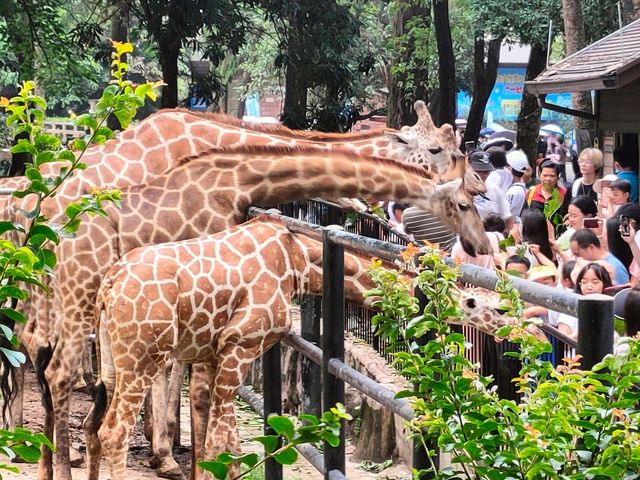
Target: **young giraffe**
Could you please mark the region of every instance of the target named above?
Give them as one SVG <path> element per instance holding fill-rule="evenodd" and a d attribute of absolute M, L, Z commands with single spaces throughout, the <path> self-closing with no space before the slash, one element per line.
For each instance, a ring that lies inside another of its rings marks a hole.
<path fill-rule="evenodd" d="M 57 444 L 61 452 L 68 448 L 68 406 L 70 390 L 78 361 L 85 347 L 85 340 L 93 328 L 93 305 L 101 277 L 116 260 L 130 250 L 139 246 L 195 237 L 222 230 L 243 221 L 245 208 L 251 204 L 275 204 L 308 197 L 355 197 L 367 194 L 409 202 L 434 210 L 456 231 L 464 230 L 470 242 L 482 253 L 489 250 L 480 220 L 471 198 L 462 188 L 460 180 L 441 185 L 434 184 L 422 168 L 406 166 L 392 161 L 360 157 L 348 151 L 334 149 L 331 156 L 316 148 L 266 147 L 247 147 L 234 151 L 217 151 L 189 159 L 167 173 L 143 185 L 122 189 L 123 205 L 121 209 L 108 206 L 108 217 L 91 217 L 82 223 L 75 239 L 64 239 L 56 249 L 58 260 L 53 291 L 55 300 L 60 303 L 60 322 L 51 329 L 51 344 L 56 346 L 46 372 L 56 414 Z M 65 469 L 64 460 L 57 454 L 56 469 L 62 474 Z M 48 330 L 47 326 L 38 322 L 37 327 Z M 35 299 L 42 296 L 40 292 L 34 292 Z"/>
<path fill-rule="evenodd" d="M 126 457 L 131 432 L 146 392 L 171 357 L 185 363 L 207 363 L 211 365 L 210 387 L 212 392 L 204 456 L 194 460 L 212 459 L 225 450 L 240 454 L 240 445 L 235 420 L 233 400 L 252 363 L 290 330 L 291 323 L 290 312 L 292 298 L 303 293 L 320 295 L 322 291 L 322 259 L 323 247 L 319 232 L 294 233 L 277 220 L 258 218 L 220 233 L 189 240 L 138 248 L 126 254 L 105 275 L 97 297 L 96 312 L 106 312 L 101 320 L 100 337 L 102 360 L 101 375 L 108 391 L 115 389 L 106 418 L 96 437 L 97 418 L 101 418 L 106 404 L 96 407 L 87 442 L 90 479 L 97 479 L 101 445 L 109 461 L 112 480 L 124 480 L 126 476 Z M 345 256 L 345 298 L 352 303 L 364 304 L 364 292 L 374 287 L 367 273 L 372 261 L 364 253 L 346 251 Z M 466 314 L 482 309 L 477 302 Z M 510 320 L 500 313 L 504 325 Z"/>
<path fill-rule="evenodd" d="M 136 127 L 121 134 L 118 139 L 88 150 L 82 160 L 90 167 L 63 185 L 56 198 L 46 203 L 45 207 L 52 218 L 64 211 L 67 203 L 76 199 L 82 194 L 90 193 L 96 186 L 107 187 L 120 187 L 141 183 L 158 175 L 174 166 L 181 157 L 199 154 L 211 147 L 235 146 L 244 144 L 263 145 L 305 145 L 326 150 L 337 148 L 349 148 L 364 155 L 378 154 L 403 161 L 412 162 L 415 154 L 421 157 L 434 155 L 429 149 L 434 150 L 439 157 L 448 156 L 453 165 L 452 156 L 459 156 L 459 151 L 450 151 L 447 146 L 439 147 L 428 139 L 419 139 L 410 146 L 379 133 L 372 133 L 339 135 L 295 132 L 282 127 L 247 129 L 235 124 L 227 117 L 197 115 L 185 110 L 165 110 L 151 116 Z M 58 430 L 58 470 L 61 480 L 70 478 L 68 455 L 68 435 L 64 427 Z M 40 338 L 32 339 L 34 328 L 30 327 L 25 331 L 22 339 L 34 360 L 38 357 L 37 350 L 47 343 Z M 17 219 L 16 213 L 19 208 L 24 206 L 22 202 L 10 198 L 10 214 Z M 45 452 L 41 462 L 42 470 L 51 463 L 50 452 Z M 49 310 L 49 305 L 33 306 L 37 316 Z M 8 181 L 14 187 L 24 187 L 25 180 L 16 179 Z M 39 477 L 52 478 L 53 472 L 49 466 Z M 170 470 L 179 471 L 175 461 Z M 431 120 L 424 117 L 417 124 Z M 50 166 L 51 173 L 55 173 L 55 166 Z M 420 131 L 433 130 L 426 126 Z"/>

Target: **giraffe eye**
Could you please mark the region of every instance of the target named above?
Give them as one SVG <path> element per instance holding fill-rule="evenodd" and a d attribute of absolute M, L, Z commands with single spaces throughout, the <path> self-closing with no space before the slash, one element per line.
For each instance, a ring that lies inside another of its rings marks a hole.
<path fill-rule="evenodd" d="M 435 155 L 443 151 L 444 150 L 440 147 L 436 147 L 434 148 L 430 148 L 428 149 L 431 154 Z"/>
<path fill-rule="evenodd" d="M 470 210 L 471 206 L 469 204 L 463 203 L 458 203 L 458 207 L 460 210 L 461 211 L 466 211 Z"/>
<path fill-rule="evenodd" d="M 471 298 L 470 298 L 466 300 L 465 301 L 465 305 L 469 308 L 473 309 L 476 308 L 476 303 L 475 299 Z"/>

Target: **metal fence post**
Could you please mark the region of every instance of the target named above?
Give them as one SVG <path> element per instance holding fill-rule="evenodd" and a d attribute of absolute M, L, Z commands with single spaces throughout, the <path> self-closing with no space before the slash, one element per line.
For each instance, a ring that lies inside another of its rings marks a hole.
<path fill-rule="evenodd" d="M 326 411 L 337 403 L 344 403 L 345 399 L 344 382 L 330 374 L 328 370 L 329 359 L 335 358 L 344 361 L 344 310 L 345 306 L 344 293 L 344 248 L 332 242 L 330 236 L 331 230 L 326 228 L 323 232 L 323 288 L 322 311 L 322 348 L 323 352 L 322 365 L 322 385 L 323 395 L 322 410 Z M 325 464 L 325 479 L 329 479 L 331 471 L 338 470 L 344 474 L 346 470 L 345 443 L 344 424 L 340 431 L 340 445 L 332 448 L 326 441 L 324 446 Z"/>
<path fill-rule="evenodd" d="M 282 403 L 281 364 L 281 352 L 280 341 L 271 348 L 262 356 L 263 378 L 264 427 L 265 435 L 274 435 L 276 432 L 268 426 L 267 419 L 270 413 L 280 415 L 282 412 L 281 407 Z M 282 465 L 277 462 L 273 459 L 268 459 L 265 463 L 265 480 L 282 480 L 283 476 Z M 278 447 L 282 444 L 279 441 Z"/>
<path fill-rule="evenodd" d="M 582 355 L 581 366 L 585 370 L 590 369 L 596 364 L 601 361 L 604 356 L 613 352 L 614 334 L 614 321 L 613 298 L 605 295 L 592 295 L 579 299 L 577 308 L 578 316 L 578 332 L 577 353 Z"/>
<path fill-rule="evenodd" d="M 321 384 L 321 370 L 319 366 L 304 356 L 301 357 L 302 375 L 302 389 L 303 393 L 302 402 L 302 409 L 305 413 L 309 413 L 318 416 L 321 414 L 321 398 L 322 393 Z M 300 301 L 301 323 L 301 337 L 306 340 L 318 346 L 320 345 L 321 299 L 323 297 L 312 295 L 303 295 Z"/>
<path fill-rule="evenodd" d="M 415 439 L 413 442 L 413 455 L 412 460 L 413 468 L 418 471 L 429 468 L 431 465 L 429 459 L 428 451 L 423 446 L 419 440 Z M 416 288 L 415 295 L 419 303 L 419 312 L 423 312 L 429 302 L 429 301 L 425 294 L 418 288 Z M 419 339 L 415 339 L 416 343 L 421 346 L 427 344 L 430 340 L 435 339 L 435 332 L 430 332 Z M 431 443 L 426 443 L 427 449 L 436 451 L 438 445 Z M 421 480 L 426 480 L 434 477 L 434 474 L 425 474 L 418 477 Z M 433 463 L 437 466 L 439 465 L 439 457 L 437 454 L 433 459 Z M 417 385 L 415 389 L 417 392 Z"/>

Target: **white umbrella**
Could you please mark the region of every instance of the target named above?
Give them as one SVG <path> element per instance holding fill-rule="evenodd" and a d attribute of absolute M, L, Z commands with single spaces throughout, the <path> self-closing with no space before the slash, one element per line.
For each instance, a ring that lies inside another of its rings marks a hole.
<path fill-rule="evenodd" d="M 563 132 L 562 128 L 557 125 L 553 124 L 549 124 L 540 128 L 540 130 L 546 132 L 550 134 L 560 135 L 564 135 L 564 130 Z"/>

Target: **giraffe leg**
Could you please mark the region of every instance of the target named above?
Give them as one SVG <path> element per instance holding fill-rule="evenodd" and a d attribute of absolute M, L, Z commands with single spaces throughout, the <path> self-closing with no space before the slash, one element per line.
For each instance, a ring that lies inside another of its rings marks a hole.
<path fill-rule="evenodd" d="M 98 437 L 102 447 L 103 453 L 107 460 L 110 468 L 111 480 L 127 480 L 126 462 L 130 438 L 138 414 L 146 393 L 151 383 L 150 375 L 157 374 L 158 369 L 151 366 L 145 369 L 144 374 L 140 375 L 134 372 L 124 372 L 116 375 L 116 387 L 110 406 L 103 423 L 98 432 Z"/>
<path fill-rule="evenodd" d="M 159 477 L 175 480 L 184 480 L 184 476 L 181 471 L 179 466 L 172 455 L 172 438 L 169 436 L 166 417 L 167 413 L 167 384 L 164 369 L 160 374 L 156 376 L 151 388 L 152 398 L 152 403 L 154 423 L 153 428 L 152 451 L 154 460 L 157 465 L 156 472 Z"/>
<path fill-rule="evenodd" d="M 213 375 L 213 370 L 211 366 L 203 364 L 193 364 L 192 368 L 189 391 L 190 399 L 191 427 L 191 441 L 192 445 L 191 456 L 191 480 L 202 480 L 202 470 L 197 467 L 197 461 L 204 459 L 204 448 L 207 429 L 210 400 L 209 380 Z"/>
<path fill-rule="evenodd" d="M 72 386 L 76 376 L 78 364 L 81 359 L 86 343 L 85 339 L 90 332 L 90 325 L 83 324 L 82 326 L 77 322 L 76 326 L 79 331 L 73 335 L 61 335 L 45 374 L 50 387 L 53 406 L 55 414 L 55 437 L 56 441 L 55 472 L 56 480 L 71 480 L 69 441 L 69 414 Z"/>
<path fill-rule="evenodd" d="M 181 393 L 185 371 L 185 367 L 184 363 L 174 360 L 171 370 L 168 393 L 167 418 L 167 425 L 169 437 L 173 442 L 174 447 L 180 445 L 179 437 L 180 435 L 180 420 L 178 416 L 180 405 Z"/>

